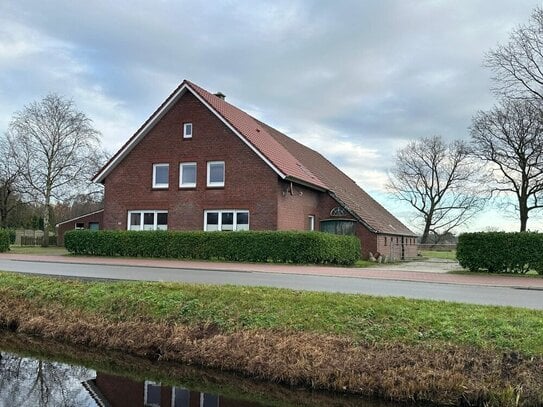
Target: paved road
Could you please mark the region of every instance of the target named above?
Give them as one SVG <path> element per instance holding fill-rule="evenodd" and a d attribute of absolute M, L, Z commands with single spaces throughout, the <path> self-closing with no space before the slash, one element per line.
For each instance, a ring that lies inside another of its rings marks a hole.
<path fill-rule="evenodd" d="M 478 286 L 424 282 L 367 279 L 358 277 L 338 277 L 273 273 L 205 270 L 106 265 L 96 265 L 47 262 L 20 261 L 0 259 L 0 270 L 29 273 L 88 278 L 183 282 L 194 283 L 229 284 L 256 286 L 269 286 L 305 290 L 368 294 L 382 296 L 402 296 L 412 298 L 441 300 L 479 304 L 507 305 L 537 309 L 543 309 L 543 290 L 509 287 Z"/>

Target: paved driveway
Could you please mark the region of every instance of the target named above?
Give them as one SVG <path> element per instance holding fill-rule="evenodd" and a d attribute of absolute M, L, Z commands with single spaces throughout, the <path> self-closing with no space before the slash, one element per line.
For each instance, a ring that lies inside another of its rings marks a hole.
<path fill-rule="evenodd" d="M 396 264 L 385 265 L 379 266 L 391 270 L 402 271 L 421 272 L 442 273 L 446 273 L 452 271 L 458 270 L 462 270 L 462 268 L 458 262 L 456 261 L 444 259 L 429 259 L 425 260 L 418 260 L 400 263 Z"/>

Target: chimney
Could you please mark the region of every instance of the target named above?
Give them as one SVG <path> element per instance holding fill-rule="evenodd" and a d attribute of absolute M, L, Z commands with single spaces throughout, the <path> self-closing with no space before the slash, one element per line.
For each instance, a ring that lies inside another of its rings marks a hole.
<path fill-rule="evenodd" d="M 214 95 L 223 100 L 225 100 L 226 96 L 226 95 L 219 91 L 220 92 L 215 93 Z"/>

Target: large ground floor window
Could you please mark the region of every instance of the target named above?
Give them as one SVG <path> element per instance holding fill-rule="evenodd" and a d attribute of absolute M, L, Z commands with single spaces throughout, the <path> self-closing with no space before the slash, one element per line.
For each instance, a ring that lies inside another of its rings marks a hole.
<path fill-rule="evenodd" d="M 161 210 L 145 210 L 141 211 L 128 211 L 128 230 L 133 230 L 137 231 L 146 230 L 167 230 L 168 218 L 168 212 Z"/>
<path fill-rule="evenodd" d="M 204 231 L 234 231 L 249 230 L 249 211 L 245 210 L 232 210 L 208 210 L 204 211 Z"/>
<path fill-rule="evenodd" d="M 324 220 L 320 222 L 320 231 L 324 232 L 342 235 L 355 235 L 355 229 L 356 221 L 352 220 L 342 219 L 331 219 L 329 220 Z"/>

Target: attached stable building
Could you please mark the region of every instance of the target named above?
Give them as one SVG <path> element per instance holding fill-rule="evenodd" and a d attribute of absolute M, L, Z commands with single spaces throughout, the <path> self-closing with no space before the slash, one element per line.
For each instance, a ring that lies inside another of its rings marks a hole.
<path fill-rule="evenodd" d="M 99 228 L 126 230 L 196 230 L 219 231 L 262 230 L 310 230 L 355 235 L 360 239 L 364 256 L 377 252 L 394 259 L 417 256 L 416 235 L 362 189 L 351 179 L 319 153 L 303 145 L 225 101 L 224 95 L 211 93 L 185 79 L 99 172 L 93 180 L 105 186 L 104 207 Z M 77 219 L 64 226 L 70 228 Z"/>

